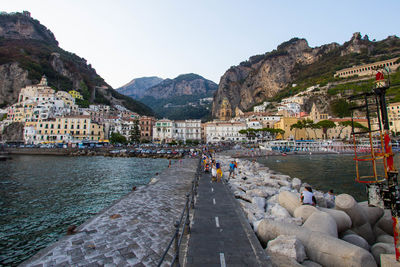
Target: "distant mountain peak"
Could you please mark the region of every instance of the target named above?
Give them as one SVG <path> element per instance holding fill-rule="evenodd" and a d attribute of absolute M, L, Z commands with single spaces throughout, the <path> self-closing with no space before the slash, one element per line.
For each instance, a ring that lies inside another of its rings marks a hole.
<path fill-rule="evenodd" d="M 159 77 L 155 76 L 151 76 L 149 77 L 145 77 L 137 78 L 133 79 L 128 83 L 119 88 L 115 89 L 120 93 L 123 94 L 135 99 L 139 99 L 143 97 L 147 89 L 160 83 L 164 80 L 163 79 Z"/>

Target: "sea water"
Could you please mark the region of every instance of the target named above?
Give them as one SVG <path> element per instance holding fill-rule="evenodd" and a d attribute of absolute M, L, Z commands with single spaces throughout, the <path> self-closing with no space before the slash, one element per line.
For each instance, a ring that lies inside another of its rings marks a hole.
<path fill-rule="evenodd" d="M 130 158 L 42 156 L 13 156 L 11 160 L 0 162 L 0 265 L 14 266 L 30 257 L 43 248 L 65 235 L 67 228 L 72 225 L 78 226 L 97 213 L 131 191 L 133 186 L 145 185 L 157 173 L 168 167 L 168 160 L 164 159 Z"/>

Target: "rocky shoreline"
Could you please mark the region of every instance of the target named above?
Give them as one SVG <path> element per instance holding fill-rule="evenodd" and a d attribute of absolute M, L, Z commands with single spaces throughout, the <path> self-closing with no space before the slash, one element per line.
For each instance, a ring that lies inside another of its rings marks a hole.
<path fill-rule="evenodd" d="M 380 254 L 395 254 L 392 221 L 390 211 L 368 206 L 367 202 L 356 202 L 354 198 L 347 194 L 338 195 L 334 201 L 323 192 L 316 190 L 312 190 L 318 203 L 316 207 L 309 205 L 302 205 L 300 201 L 300 194 L 308 184 L 304 183 L 299 179 L 276 173 L 268 168 L 257 163 L 242 159 L 237 159 L 238 169 L 235 178 L 231 178 L 227 183 L 235 197 L 240 204 L 249 222 L 273 263 L 277 265 L 298 266 L 380 266 Z M 217 160 L 221 162 L 225 179 L 229 178 L 228 166 L 233 157 L 229 156 L 217 155 Z"/>

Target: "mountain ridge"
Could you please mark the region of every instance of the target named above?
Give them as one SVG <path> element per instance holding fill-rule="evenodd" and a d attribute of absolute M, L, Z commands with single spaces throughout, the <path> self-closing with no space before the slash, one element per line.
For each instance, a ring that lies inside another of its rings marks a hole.
<path fill-rule="evenodd" d="M 329 81 L 335 81 L 334 75 L 335 71 L 350 66 L 386 59 L 400 54 L 400 39 L 393 35 L 381 41 L 370 41 L 366 34 L 363 38 L 360 33 L 356 31 L 350 40 L 341 45 L 337 43 L 332 43 L 312 48 L 308 44 L 307 39 L 295 38 L 281 44 L 275 50 L 259 55 L 252 56 L 247 60 L 229 68 L 221 78 L 218 89 L 214 96 L 212 111 L 212 116 L 217 119 L 223 99 L 228 99 L 232 115 L 235 115 L 236 110 L 246 111 L 256 104 L 266 100 L 277 100 L 287 97 L 304 90 L 309 86 Z M 297 85 L 292 87 L 292 83 Z"/>

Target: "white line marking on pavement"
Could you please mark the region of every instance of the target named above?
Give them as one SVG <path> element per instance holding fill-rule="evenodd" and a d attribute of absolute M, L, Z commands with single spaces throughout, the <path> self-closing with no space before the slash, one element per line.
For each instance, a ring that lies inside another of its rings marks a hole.
<path fill-rule="evenodd" d="M 219 218 L 217 217 L 215 217 L 216 225 L 217 228 L 221 227 L 220 226 L 219 222 Z"/>
<path fill-rule="evenodd" d="M 225 253 L 220 253 L 220 263 L 221 267 L 226 267 L 225 259 L 224 254 Z"/>
<path fill-rule="evenodd" d="M 211 192 L 215 191 L 213 190 L 215 189 L 211 188 Z"/>
<path fill-rule="evenodd" d="M 216 203 L 215 198 L 213 198 L 213 203 L 215 206 Z"/>

